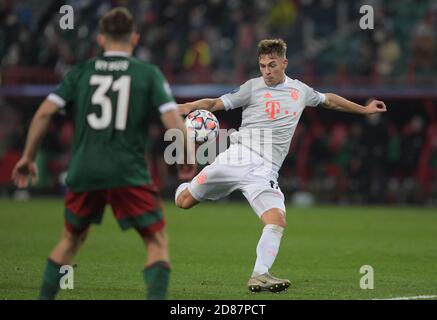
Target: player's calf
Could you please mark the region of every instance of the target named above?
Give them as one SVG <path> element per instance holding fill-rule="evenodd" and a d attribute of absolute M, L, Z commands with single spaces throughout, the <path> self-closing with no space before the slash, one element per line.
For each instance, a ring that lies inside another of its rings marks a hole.
<path fill-rule="evenodd" d="M 164 261 L 169 262 L 168 242 L 168 238 L 164 228 L 156 232 L 152 232 L 141 234 L 141 236 L 146 246 L 147 250 L 147 259 L 145 265 L 146 267 L 151 265 L 159 261 Z"/>
<path fill-rule="evenodd" d="M 142 237 L 146 245 L 147 251 L 147 259 L 143 273 L 144 279 L 147 289 L 147 299 L 152 300 L 161 300 L 166 299 L 169 283 L 170 274 L 171 270 L 170 266 L 168 250 L 168 241 L 165 229 L 158 230 L 159 231 L 142 235 Z"/>
<path fill-rule="evenodd" d="M 53 249 L 51 253 L 49 258 L 57 263 L 64 265 L 65 264 L 71 264 L 73 258 L 76 254 L 79 249 L 84 242 L 88 234 L 89 228 L 86 228 L 77 233 L 72 233 L 69 229 L 65 228 L 62 233 L 60 238 L 57 244 Z"/>
<path fill-rule="evenodd" d="M 66 228 L 64 229 L 60 239 L 52 251 L 47 261 L 43 276 L 43 282 L 40 291 L 39 299 L 44 300 L 51 300 L 55 298 L 59 290 L 59 282 L 62 276 L 60 270 L 63 265 L 71 265 L 73 258 L 85 240 L 89 230 L 88 227 L 75 234 L 71 232 Z"/>

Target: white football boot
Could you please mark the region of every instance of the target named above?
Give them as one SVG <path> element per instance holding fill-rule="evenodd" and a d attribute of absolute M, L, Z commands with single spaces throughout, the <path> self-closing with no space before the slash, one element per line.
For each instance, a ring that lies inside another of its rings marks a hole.
<path fill-rule="evenodd" d="M 252 292 L 268 291 L 273 292 L 279 292 L 287 289 L 291 284 L 290 280 L 286 279 L 281 279 L 274 277 L 267 272 L 267 273 L 250 278 L 247 285 L 249 290 Z"/>

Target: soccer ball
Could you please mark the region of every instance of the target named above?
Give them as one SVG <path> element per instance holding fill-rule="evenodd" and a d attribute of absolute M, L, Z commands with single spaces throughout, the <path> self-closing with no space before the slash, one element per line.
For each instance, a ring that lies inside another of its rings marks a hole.
<path fill-rule="evenodd" d="M 219 123 L 217 119 L 211 112 L 206 110 L 201 109 L 193 111 L 186 116 L 185 121 L 185 125 L 187 129 L 187 133 L 188 137 L 194 140 L 198 143 L 210 142 L 214 140 L 218 136 L 219 128 Z"/>

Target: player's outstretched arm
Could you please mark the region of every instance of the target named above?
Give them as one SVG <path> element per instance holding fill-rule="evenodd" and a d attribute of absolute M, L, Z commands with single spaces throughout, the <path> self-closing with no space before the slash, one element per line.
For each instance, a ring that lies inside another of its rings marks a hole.
<path fill-rule="evenodd" d="M 183 181 L 189 181 L 195 176 L 197 168 L 195 164 L 194 157 L 194 152 L 188 152 L 189 144 L 184 144 L 184 152 L 187 157 L 186 164 L 178 165 L 177 170 L 179 179 Z M 184 141 L 187 141 L 186 134 L 186 128 L 184 124 L 183 120 L 177 110 L 170 110 L 161 114 L 161 120 L 166 129 L 178 129 L 182 131 L 184 136 Z"/>
<path fill-rule="evenodd" d="M 330 93 L 325 93 L 326 101 L 321 105 L 328 109 L 344 112 L 355 113 L 366 115 L 375 113 L 386 112 L 387 108 L 384 102 L 377 100 L 373 100 L 366 106 L 361 105 L 353 102 L 342 97 L 338 95 Z"/>
<path fill-rule="evenodd" d="M 35 184 L 38 178 L 37 169 L 35 162 L 36 155 L 42 141 L 48 130 L 53 115 L 58 112 L 59 108 L 54 102 L 46 99 L 40 106 L 33 118 L 28 132 L 25 146 L 22 157 L 15 166 L 12 172 L 12 178 L 15 184 L 20 188 L 24 188 L 28 186 L 28 179 L 31 175 L 33 185 Z"/>
<path fill-rule="evenodd" d="M 201 99 L 196 101 L 178 105 L 178 109 L 180 114 L 186 115 L 192 111 L 194 110 L 203 109 L 213 112 L 226 109 L 225 108 L 223 102 L 220 98 L 215 98 L 217 99 Z"/>
<path fill-rule="evenodd" d="M 185 128 L 183 120 L 179 114 L 178 111 L 173 109 L 165 112 L 161 114 L 161 120 L 166 129 L 179 129 L 185 132 Z"/>

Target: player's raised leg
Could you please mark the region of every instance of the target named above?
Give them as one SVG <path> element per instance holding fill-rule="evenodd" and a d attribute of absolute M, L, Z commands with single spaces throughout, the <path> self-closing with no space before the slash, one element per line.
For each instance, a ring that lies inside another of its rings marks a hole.
<path fill-rule="evenodd" d="M 231 167 L 226 163 L 222 163 L 219 161 L 220 157 L 226 157 L 229 151 L 225 151 L 218 156 L 213 163 L 205 167 L 189 182 L 182 183 L 176 190 L 175 195 L 175 202 L 178 207 L 184 209 L 188 209 L 204 201 L 216 201 L 230 194 L 230 193 L 238 188 L 238 183 L 251 168 L 248 166 L 235 166 Z"/>
<path fill-rule="evenodd" d="M 198 204 L 200 202 L 194 198 L 188 189 L 189 183 L 183 183 L 176 189 L 175 196 L 175 202 L 178 207 L 184 209 L 188 209 Z"/>

